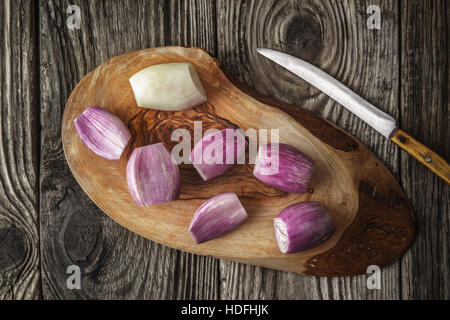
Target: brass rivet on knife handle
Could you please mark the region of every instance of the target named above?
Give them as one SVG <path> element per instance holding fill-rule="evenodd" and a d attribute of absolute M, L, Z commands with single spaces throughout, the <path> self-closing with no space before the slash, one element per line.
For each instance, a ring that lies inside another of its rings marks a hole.
<path fill-rule="evenodd" d="M 391 139 L 396 144 L 411 155 L 445 181 L 450 185 L 450 167 L 448 163 L 441 157 L 437 154 L 413 138 L 402 130 L 399 129 L 394 135 Z"/>

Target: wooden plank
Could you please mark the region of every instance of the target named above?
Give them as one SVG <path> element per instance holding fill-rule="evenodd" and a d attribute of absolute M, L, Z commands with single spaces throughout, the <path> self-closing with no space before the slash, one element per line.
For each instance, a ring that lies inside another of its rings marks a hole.
<path fill-rule="evenodd" d="M 87 197 L 73 179 L 64 159 L 60 133 L 60 125 L 65 104 L 71 91 L 82 77 L 103 61 L 125 52 L 149 47 L 174 44 L 200 46 L 211 52 L 215 53 L 215 13 L 214 4 L 207 0 L 183 1 L 139 1 L 133 0 L 80 2 L 82 1 L 40 1 L 41 21 L 41 122 L 42 126 L 41 171 L 41 230 L 43 293 L 45 298 L 87 298 L 213 299 L 218 297 L 218 261 L 210 258 L 196 256 L 171 249 L 146 240 L 123 228 L 104 215 Z M 79 4 L 81 11 L 82 21 L 80 30 L 69 30 L 66 26 L 66 10 L 69 4 Z M 66 267 L 74 264 L 81 267 L 81 290 L 68 290 L 66 284 Z"/>
<path fill-rule="evenodd" d="M 3 0 L 0 4 L 0 299 L 34 299 L 40 297 L 40 266 L 38 216 L 38 157 L 37 72 L 36 11 L 35 2 Z"/>
<path fill-rule="evenodd" d="M 280 100 L 311 110 L 336 123 L 368 145 L 387 165 L 398 178 L 399 170 L 399 153 L 398 148 L 316 89 L 255 53 L 257 47 L 266 47 L 280 50 L 300 57 L 322 68 L 352 88 L 357 92 L 393 116 L 398 117 L 399 82 L 398 73 L 398 12 L 397 1 L 286 1 L 235 1 L 219 0 L 217 5 L 218 49 L 218 58 L 231 73 L 260 92 Z M 366 284 L 366 276 L 333 279 L 308 277 L 262 269 L 230 262 L 221 262 L 221 299 L 394 299 L 400 298 L 399 262 L 382 270 L 381 290 L 368 290 Z M 379 5 L 382 13 L 382 30 L 369 30 L 366 25 L 368 5 Z"/>
<path fill-rule="evenodd" d="M 402 39 L 401 66 L 402 89 L 401 94 L 401 126 L 404 130 L 449 161 L 450 156 L 449 133 L 449 98 L 450 86 L 448 77 L 450 69 L 449 46 L 450 27 L 448 18 L 450 13 L 449 3 L 445 0 L 422 0 L 401 2 L 402 25 L 401 34 Z M 450 299 L 450 233 L 449 186 L 410 156 L 402 151 L 401 158 L 401 172 L 402 182 L 416 214 L 418 233 L 413 247 L 402 260 L 402 299 Z"/>

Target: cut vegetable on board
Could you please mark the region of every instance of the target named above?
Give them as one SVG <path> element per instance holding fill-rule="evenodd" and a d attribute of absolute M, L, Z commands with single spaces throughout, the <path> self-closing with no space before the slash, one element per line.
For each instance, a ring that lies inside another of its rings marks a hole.
<path fill-rule="evenodd" d="M 260 146 L 253 172 L 254 176 L 262 182 L 270 186 L 285 192 L 298 193 L 307 193 L 314 168 L 314 161 L 306 155 L 291 145 L 274 143 Z"/>
<path fill-rule="evenodd" d="M 135 73 L 129 80 L 133 90 L 137 105 L 142 107 L 166 111 L 176 111 L 188 109 L 200 105 L 206 101 L 206 94 L 196 70 L 190 63 L 167 63 L 150 66 Z"/>
<path fill-rule="evenodd" d="M 113 114 L 101 108 L 93 106 L 90 106 L 74 120 L 74 125 L 80 138 L 89 149 L 96 154 L 108 160 L 116 160 L 120 159 L 122 153 L 131 137 L 129 130 L 119 118 Z"/>
<path fill-rule="evenodd" d="M 180 191 L 180 173 L 178 167 L 171 158 L 171 154 L 162 143 L 159 143 L 138 148 L 134 150 L 128 161 L 126 172 L 127 180 L 130 193 L 137 206 L 149 206 L 173 201 L 178 199 Z"/>
<path fill-rule="evenodd" d="M 240 131 L 233 128 L 228 128 L 205 135 L 194 147 L 190 155 L 190 160 L 195 168 L 202 178 L 206 181 L 216 178 L 220 176 L 233 167 L 234 164 L 245 164 L 245 151 L 247 144 L 245 137 Z"/>
<path fill-rule="evenodd" d="M 287 207 L 274 219 L 274 227 L 277 243 L 282 253 L 290 254 L 308 250 L 322 244 L 330 238 L 336 230 L 336 226 L 333 220 L 320 203 L 314 202 L 304 202 Z"/>
<path fill-rule="evenodd" d="M 208 200 L 199 207 L 196 212 L 189 227 L 189 231 L 196 242 L 198 244 L 217 238 L 235 229 L 247 219 L 248 215 L 235 193 L 223 193 L 225 194 L 218 195 Z"/>

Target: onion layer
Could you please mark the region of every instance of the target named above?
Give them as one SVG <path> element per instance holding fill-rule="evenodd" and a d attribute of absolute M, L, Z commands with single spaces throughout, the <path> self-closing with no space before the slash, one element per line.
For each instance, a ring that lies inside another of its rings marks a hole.
<path fill-rule="evenodd" d="M 223 174 L 231 168 L 235 163 L 240 162 L 244 163 L 245 148 L 247 143 L 244 136 L 240 131 L 233 128 L 227 128 L 207 135 L 195 145 L 190 156 L 190 160 L 198 172 L 205 181 L 213 179 Z"/>
<path fill-rule="evenodd" d="M 274 219 L 274 229 L 277 242 L 281 252 L 287 254 L 295 253 L 311 249 L 323 243 L 331 237 L 336 230 L 336 225 L 332 219 L 320 203 L 314 202 L 305 202 L 287 207 Z"/>
<path fill-rule="evenodd" d="M 234 229 L 242 223 L 248 216 L 239 199 L 235 193 L 223 193 L 208 200 L 201 205 L 196 212 L 189 228 L 189 231 L 196 242 L 198 244 L 217 238 Z"/>
<path fill-rule="evenodd" d="M 94 106 L 90 106 L 80 115 L 74 120 L 74 125 L 79 136 L 86 146 L 97 155 L 109 160 L 116 160 L 120 159 L 122 153 L 131 137 L 131 135 L 124 123 L 116 116 L 105 110 Z"/>
<path fill-rule="evenodd" d="M 130 193 L 137 206 L 147 206 L 170 202 L 178 199 L 180 192 L 180 173 L 178 168 L 172 159 L 170 153 L 162 143 L 159 143 L 142 147 L 134 150 L 127 164 L 127 180 Z"/>
<path fill-rule="evenodd" d="M 314 167 L 314 161 L 306 155 L 290 145 L 284 144 L 269 144 L 260 146 L 253 173 L 255 177 L 264 183 L 279 190 L 292 193 L 306 193 L 311 179 Z"/>

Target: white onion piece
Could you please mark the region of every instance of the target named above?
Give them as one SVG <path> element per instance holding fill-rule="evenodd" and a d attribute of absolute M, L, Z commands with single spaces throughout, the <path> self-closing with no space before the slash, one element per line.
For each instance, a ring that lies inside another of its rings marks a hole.
<path fill-rule="evenodd" d="M 306 202 L 286 207 L 274 220 L 274 229 L 277 243 L 281 252 L 287 254 L 295 253 L 311 249 L 323 243 L 331 237 L 336 230 L 336 225 L 332 219 L 320 203 L 314 202 Z"/>
<path fill-rule="evenodd" d="M 170 202 L 178 199 L 180 192 L 180 174 L 177 166 L 172 159 L 170 153 L 162 143 L 159 143 L 142 147 L 134 150 L 128 162 L 126 171 L 127 175 L 127 181 L 130 193 L 137 206 L 147 206 Z"/>
<path fill-rule="evenodd" d="M 137 105 L 141 107 L 165 111 L 176 111 L 188 109 L 206 102 L 206 94 L 199 77 L 194 67 L 189 63 L 168 63 L 150 66 L 134 74 L 129 80 L 132 87 Z"/>
<path fill-rule="evenodd" d="M 80 115 L 74 120 L 74 125 L 79 136 L 84 143 L 91 151 L 104 158 L 110 160 L 119 160 L 131 136 L 130 132 L 121 120 L 113 114 L 103 109 L 94 106 L 90 106 Z"/>
<path fill-rule="evenodd" d="M 196 242 L 198 244 L 217 238 L 234 229 L 240 225 L 248 216 L 239 199 L 235 193 L 223 193 L 208 200 L 201 205 L 196 212 L 190 225 L 189 231 Z"/>

